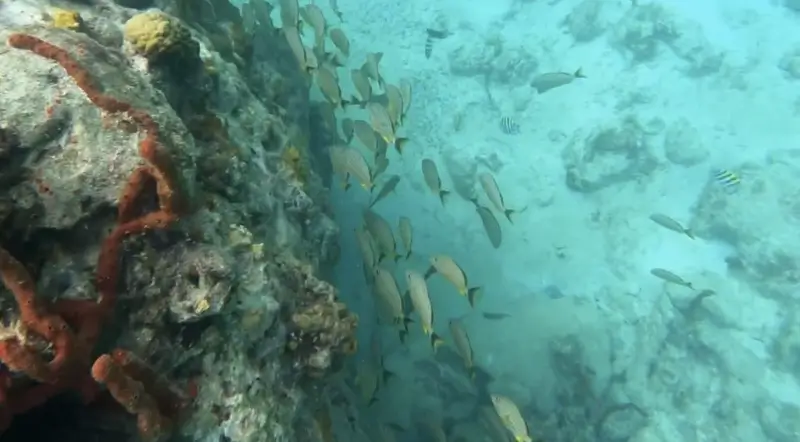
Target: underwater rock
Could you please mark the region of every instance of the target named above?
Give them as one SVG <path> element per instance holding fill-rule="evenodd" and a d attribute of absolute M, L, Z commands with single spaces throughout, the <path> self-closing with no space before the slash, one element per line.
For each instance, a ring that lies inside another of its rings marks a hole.
<path fill-rule="evenodd" d="M 610 21 L 607 12 L 611 6 L 608 2 L 601 0 L 583 0 L 571 10 L 562 23 L 577 42 L 588 42 L 598 37 L 609 27 Z"/>
<path fill-rule="evenodd" d="M 781 150 L 768 153 L 764 163 L 742 165 L 734 170 L 741 180 L 735 186 L 726 186 L 710 177 L 695 207 L 695 215 L 689 227 L 698 235 L 722 241 L 732 246 L 735 252 L 736 270 L 743 273 L 751 281 L 763 286 L 768 296 L 786 300 L 797 299 L 800 295 L 794 288 L 800 279 L 795 269 L 800 268 L 800 238 L 795 233 L 796 227 L 793 221 L 796 210 L 797 190 L 796 177 L 800 175 L 800 150 Z"/>
<path fill-rule="evenodd" d="M 800 79 L 800 45 L 799 45 L 792 48 L 785 53 L 784 54 L 779 61 L 778 66 L 790 79 Z"/>
<path fill-rule="evenodd" d="M 707 159 L 709 155 L 709 151 L 702 142 L 700 131 L 696 128 L 685 118 L 680 118 L 669 126 L 664 137 L 664 154 L 669 161 L 675 164 L 688 167 L 696 165 L 701 163 Z"/>
<path fill-rule="evenodd" d="M 586 136 L 582 131 L 577 131 L 562 152 L 562 158 L 566 174 L 566 183 L 570 189 L 586 193 L 596 191 L 612 185 L 634 180 L 647 175 L 654 171 L 657 164 L 656 159 L 650 149 L 646 135 L 640 124 L 631 118 L 625 118 L 619 123 L 602 125 L 594 129 Z"/>
<path fill-rule="evenodd" d="M 525 46 L 511 44 L 505 40 L 501 33 L 495 32 L 483 35 L 473 30 L 465 29 L 458 34 L 457 46 L 448 53 L 448 58 L 451 74 L 459 76 L 490 76 L 493 82 L 512 84 L 519 84 L 527 82 L 538 67 L 537 57 Z"/>
<path fill-rule="evenodd" d="M 657 54 L 661 43 L 669 43 L 679 35 L 674 22 L 674 16 L 658 3 L 649 3 L 632 7 L 614 27 L 614 41 L 620 49 L 632 55 L 634 61 L 640 62 L 652 60 Z"/>

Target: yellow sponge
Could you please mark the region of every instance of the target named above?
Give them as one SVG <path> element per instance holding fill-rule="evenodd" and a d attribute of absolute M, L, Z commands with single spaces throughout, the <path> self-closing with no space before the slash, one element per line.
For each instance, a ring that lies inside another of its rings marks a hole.
<path fill-rule="evenodd" d="M 164 54 L 180 52 L 188 45 L 193 43 L 190 32 L 176 19 L 160 11 L 150 11 L 136 14 L 124 24 L 124 39 L 129 42 L 137 53 L 148 58 L 156 58 Z"/>
<path fill-rule="evenodd" d="M 49 13 L 51 20 L 52 27 L 72 30 L 78 30 L 82 24 L 82 19 L 79 13 L 75 11 L 58 8 L 53 8 Z"/>

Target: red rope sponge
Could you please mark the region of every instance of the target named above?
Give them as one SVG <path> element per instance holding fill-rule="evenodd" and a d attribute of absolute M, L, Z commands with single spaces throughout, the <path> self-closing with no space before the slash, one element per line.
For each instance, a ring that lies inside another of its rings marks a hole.
<path fill-rule="evenodd" d="M 34 36 L 18 33 L 9 36 L 8 43 L 13 48 L 30 51 L 59 64 L 94 105 L 109 113 L 125 113 L 138 127 L 144 136 L 139 145 L 139 154 L 146 163 L 132 172 L 119 198 L 117 225 L 102 242 L 97 264 L 95 286 L 98 293 L 97 301 L 63 300 L 46 307 L 37 300 L 32 279 L 24 267 L 6 251 L 0 247 L 0 279 L 13 294 L 20 310 L 20 320 L 25 327 L 52 344 L 55 356 L 48 362 L 37 350 L 27 346 L 16 337 L 0 340 L 0 359 L 10 368 L 42 383 L 20 391 L 10 391 L 7 382 L 0 385 L 0 432 L 6 428 L 13 416 L 39 405 L 68 388 L 86 389 L 86 397 L 90 398 L 96 386 L 88 376 L 91 352 L 105 323 L 112 315 L 116 302 L 122 241 L 129 235 L 168 227 L 189 208 L 178 189 L 170 156 L 161 148 L 159 125 L 149 114 L 102 92 L 88 71 L 65 50 Z M 111 394 L 126 410 L 136 415 L 142 435 L 150 439 L 165 435 L 174 420 L 189 402 L 144 363 L 125 351 L 118 350 L 112 355 L 102 355 L 92 366 L 91 373 L 94 380 L 105 385 Z M 149 181 L 155 182 L 159 205 L 158 211 L 139 215 L 137 204 Z"/>

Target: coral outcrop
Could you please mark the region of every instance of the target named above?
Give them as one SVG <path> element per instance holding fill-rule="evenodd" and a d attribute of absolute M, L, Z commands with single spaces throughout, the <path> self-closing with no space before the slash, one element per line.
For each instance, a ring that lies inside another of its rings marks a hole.
<path fill-rule="evenodd" d="M 618 183 L 637 179 L 650 173 L 656 169 L 657 161 L 649 144 L 647 133 L 635 119 L 626 118 L 619 122 L 602 125 L 594 129 L 588 134 L 578 131 L 562 152 L 562 158 L 566 173 L 566 183 L 570 189 L 581 192 L 593 192 Z"/>
<path fill-rule="evenodd" d="M 247 41 L 237 9 L 225 0 L 213 0 L 214 18 L 195 8 L 190 16 L 176 17 L 158 11 L 138 12 L 108 4 L 101 13 L 85 5 L 75 5 L 80 27 L 45 21 L 42 14 L 15 15 L 13 20 L 0 19 L 0 39 L 8 45 L 0 54 L 0 202 L 0 273 L 6 290 L 0 290 L 5 328 L 0 335 L 0 359 L 4 364 L 0 386 L 0 431 L 37 406 L 60 406 L 51 399 L 63 392 L 75 392 L 90 405 L 109 395 L 138 422 L 139 433 L 149 439 L 165 438 L 175 430 L 196 440 L 294 440 L 295 421 L 306 419 L 297 408 L 305 399 L 295 380 L 305 377 L 323 378 L 338 366 L 342 356 L 354 352 L 356 319 L 337 299 L 336 290 L 319 278 L 338 253 L 338 230 L 324 206 L 325 191 L 315 169 L 315 136 L 297 136 L 319 126 L 309 108 L 307 80 L 300 76 L 284 40 L 269 31 L 263 36 L 273 51 L 252 52 L 246 45 L 218 46 L 211 41 Z M 88 438 L 102 423 L 92 421 L 71 428 L 54 428 L 59 438 Z M 272 66 L 270 78 L 252 74 L 251 66 Z M 218 27 L 223 12 L 231 27 Z"/>

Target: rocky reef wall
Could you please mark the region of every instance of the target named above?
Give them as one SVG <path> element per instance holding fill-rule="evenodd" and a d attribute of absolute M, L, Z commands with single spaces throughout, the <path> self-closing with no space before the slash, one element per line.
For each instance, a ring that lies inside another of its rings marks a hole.
<path fill-rule="evenodd" d="M 314 405 L 305 393 L 333 371 L 342 355 L 354 352 L 356 318 L 338 301 L 336 290 L 321 277 L 338 256 L 338 229 L 328 213 L 320 147 L 330 130 L 308 99 L 309 80 L 300 72 L 285 42 L 268 23 L 246 30 L 237 9 L 225 0 L 186 2 L 122 1 L 91 6 L 81 2 L 55 5 L 43 1 L 0 3 L 0 255 L 2 326 L 0 337 L 0 428 L 8 440 L 46 438 L 85 440 L 99 432 L 121 438 L 163 439 L 183 435 L 194 440 L 313 441 L 319 438 L 302 404 Z M 48 407 L 79 409 L 74 420 L 52 428 L 27 424 L 26 416 Z M 110 397 L 114 419 L 100 419 L 95 410 Z"/>

